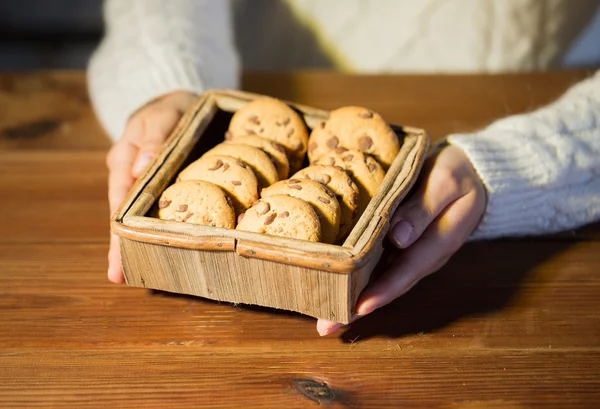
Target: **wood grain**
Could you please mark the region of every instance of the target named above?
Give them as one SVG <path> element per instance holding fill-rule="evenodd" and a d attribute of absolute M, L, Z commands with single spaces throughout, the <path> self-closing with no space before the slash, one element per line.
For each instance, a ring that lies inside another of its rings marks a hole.
<path fill-rule="evenodd" d="M 330 408 L 541 408 L 594 407 L 599 397 L 593 389 L 600 372 L 590 361 L 590 353 L 571 351 L 568 366 L 564 363 L 564 352 L 531 352 L 526 355 L 512 350 L 483 355 L 468 353 L 462 356 L 440 355 L 433 361 L 421 355 L 407 355 L 391 346 L 389 351 L 368 354 L 357 349 L 351 352 L 317 356 L 307 359 L 301 355 L 229 356 L 201 356 L 185 347 L 174 347 L 155 350 L 82 350 L 87 358 L 74 360 L 69 352 L 52 351 L 45 354 L 43 375 L 35 354 L 14 355 L 3 361 L 17 368 L 6 386 L 12 389 L 28 389 L 27 395 L 17 396 L 0 392 L 0 399 L 11 407 L 52 406 L 64 405 L 81 407 L 116 406 L 122 408 L 204 407 L 217 408 L 247 407 L 300 408 L 321 407 L 300 395 L 291 382 L 299 377 L 320 378 L 326 372 L 327 395 L 333 395 L 332 402 L 322 399 Z M 330 368 L 331 360 L 354 361 L 349 365 Z M 379 364 L 379 371 L 367 370 L 375 363 Z M 381 372 L 390 373 L 381 383 Z M 374 362 L 373 358 L 386 357 Z"/>
<path fill-rule="evenodd" d="M 83 407 L 115 404 L 121 407 L 160 407 L 167 404 L 183 407 L 200 402 L 208 407 L 237 407 L 245 401 L 252 407 L 312 407 L 292 386 L 293 379 L 306 378 L 322 381 L 340 393 L 350 406 L 337 402 L 331 407 L 409 407 L 460 407 L 466 401 L 480 402 L 480 408 L 499 403 L 521 407 L 593 407 L 600 397 L 597 357 L 600 338 L 597 307 L 592 301 L 600 289 L 600 278 L 596 271 L 599 243 L 582 243 L 572 247 L 520 242 L 502 242 L 492 247 L 474 243 L 462 249 L 451 264 L 418 286 L 412 294 L 344 331 L 339 337 L 317 338 L 313 321 L 298 315 L 160 294 L 106 284 L 100 265 L 104 262 L 104 245 L 40 244 L 7 244 L 0 247 L 2 323 L 11 331 L 0 331 L 0 374 L 4 380 L 0 388 L 0 402 L 7 406 L 18 403 L 39 406 L 71 403 Z M 478 256 L 485 256 L 491 267 L 464 266 Z M 505 254 L 512 254 L 519 262 L 507 261 Z M 28 252 L 28 261 L 19 255 Z"/>
<path fill-rule="evenodd" d="M 0 137 L 0 408 L 75 407 L 160 408 L 164 407 L 249 408 L 422 408 L 447 409 L 598 408 L 600 402 L 600 224 L 553 236 L 474 243 L 464 246 L 442 270 L 424 280 L 403 298 L 327 337 L 317 337 L 314 320 L 298 314 L 161 293 L 111 284 L 105 279 L 109 216 L 106 201 L 105 135 L 91 120 L 77 135 L 65 135 L 55 130 L 36 140 Z M 509 112 L 519 112 L 551 100 L 587 73 L 579 70 L 536 75 L 482 76 L 353 77 L 326 73 L 301 73 L 245 76 L 245 87 L 327 109 L 362 100 L 394 121 L 426 128 L 436 135 L 472 129 Z M 4 114 L 14 100 L 24 123 L 42 121 L 60 111 L 63 98 L 86 95 L 81 73 L 0 74 L 0 130 L 15 126 Z M 393 252 L 385 252 L 378 273 L 395 260 Z M 83 101 L 78 109 L 91 115 L 90 105 Z"/>
<path fill-rule="evenodd" d="M 493 120 L 508 115 L 529 111 L 554 100 L 569 86 L 590 75 L 593 71 L 575 70 L 530 74 L 498 75 L 442 75 L 438 76 L 416 75 L 382 75 L 344 76 L 333 72 L 319 71 L 286 73 L 250 74 L 243 78 L 243 88 L 249 91 L 259 92 L 329 110 L 345 105 L 357 104 L 367 106 L 382 114 L 387 121 L 395 124 L 416 126 L 427 130 L 432 139 L 436 140 L 450 133 L 472 131 L 484 126 Z"/>
<path fill-rule="evenodd" d="M 67 150 L 90 149 L 104 151 L 110 146 L 110 142 L 99 125 L 91 107 L 86 88 L 85 76 L 78 72 L 66 72 L 42 72 L 34 74 L 1 74 L 0 79 L 0 150 L 11 149 L 51 149 Z"/>
<path fill-rule="evenodd" d="M 62 151 L 55 149 L 47 151 L 27 150 L 19 150 L 13 151 L 0 151 L 0 184 L 1 200 L 0 209 L 7 222 L 3 222 L 1 228 L 0 241 L 53 242 L 61 241 L 80 242 L 105 242 L 108 237 L 109 213 L 107 199 L 107 173 L 104 161 L 106 151 Z"/>

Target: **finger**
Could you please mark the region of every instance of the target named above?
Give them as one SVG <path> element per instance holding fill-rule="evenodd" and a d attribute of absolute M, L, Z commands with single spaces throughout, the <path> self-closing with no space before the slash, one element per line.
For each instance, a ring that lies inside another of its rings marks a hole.
<path fill-rule="evenodd" d="M 109 171 L 108 188 L 109 204 L 111 215 L 116 211 L 126 196 L 129 190 L 134 183 L 134 179 L 131 173 L 133 162 L 138 152 L 138 148 L 126 139 L 122 139 L 114 145 L 109 154 L 108 165 Z"/>
<path fill-rule="evenodd" d="M 423 278 L 441 268 L 469 236 L 476 224 L 472 219 L 471 211 L 474 200 L 478 200 L 475 194 L 469 194 L 458 200 L 441 213 L 440 217 L 433 222 L 415 244 L 402 253 L 397 263 L 387 271 L 361 294 L 357 307 L 358 316 L 364 316 L 396 299 L 407 292 Z"/>
<path fill-rule="evenodd" d="M 141 135 L 134 140 L 138 143 L 139 151 L 132 168 L 132 176 L 136 178 L 140 176 L 149 163 L 159 151 L 181 117 L 181 115 L 177 109 L 165 109 L 161 110 L 151 110 L 144 112 L 143 116 L 138 117 L 131 129 L 131 135 Z"/>
<path fill-rule="evenodd" d="M 116 212 L 126 196 L 134 181 L 131 172 L 133 161 L 137 152 L 137 148 L 126 139 L 122 139 L 112 147 L 107 159 L 107 163 L 109 170 L 108 191 L 110 212 L 111 216 Z M 116 283 L 122 283 L 124 280 L 121 263 L 120 251 L 118 238 L 115 234 L 111 233 L 108 257 L 108 270 L 107 274 L 110 281 Z"/>
<path fill-rule="evenodd" d="M 318 319 L 317 324 L 317 330 L 321 337 L 332 333 L 343 326 L 343 324 L 323 319 Z"/>
<path fill-rule="evenodd" d="M 331 334 L 335 332 L 339 329 L 344 326 L 344 324 L 324 319 L 318 319 L 317 322 L 316 329 L 320 336 L 325 336 Z M 442 260 L 434 267 L 433 272 L 439 269 L 448 261 L 450 257 L 446 257 L 446 258 Z M 352 320 L 358 318 L 358 316 L 354 316 Z M 410 290 L 416 283 L 409 288 Z M 360 315 L 366 315 L 365 313 Z"/>
<path fill-rule="evenodd" d="M 402 249 L 406 248 L 413 244 L 423 233 L 428 226 L 432 223 L 449 204 L 461 197 L 463 193 L 457 177 L 444 168 L 434 168 L 427 177 L 425 182 L 409 200 L 398 208 L 391 220 L 391 228 L 388 236 L 396 246 Z"/>
<path fill-rule="evenodd" d="M 110 244 L 108 256 L 108 278 L 111 282 L 119 284 L 124 282 L 124 278 L 121 261 L 120 245 L 119 244 L 118 237 L 113 233 L 111 233 Z"/>

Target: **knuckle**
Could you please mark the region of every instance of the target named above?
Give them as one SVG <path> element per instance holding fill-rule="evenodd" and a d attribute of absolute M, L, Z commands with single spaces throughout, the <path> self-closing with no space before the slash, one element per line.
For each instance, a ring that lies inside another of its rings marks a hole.
<path fill-rule="evenodd" d="M 435 177 L 438 182 L 440 187 L 445 190 L 451 192 L 455 192 L 460 190 L 460 182 L 461 178 L 460 173 L 458 170 L 446 166 L 435 169 Z"/>
<path fill-rule="evenodd" d="M 122 139 L 121 137 L 120 141 L 124 141 L 126 140 L 135 143 L 140 137 L 142 135 L 141 130 L 143 126 L 143 112 L 140 112 L 131 117 L 127 122 L 124 129 Z"/>
<path fill-rule="evenodd" d="M 165 139 L 158 140 L 154 139 L 148 139 L 143 142 L 140 147 L 140 151 L 147 153 L 155 154 L 159 151 L 162 146 Z"/>
<path fill-rule="evenodd" d="M 169 108 L 158 106 L 153 106 L 151 112 L 144 117 L 145 122 L 154 126 L 164 124 L 170 124 L 176 122 L 180 117 L 180 115 L 176 109 Z"/>
<path fill-rule="evenodd" d="M 463 196 L 463 201 L 464 205 L 470 214 L 474 214 L 478 213 L 483 212 L 486 206 L 487 197 L 485 193 L 476 189 Z"/>
<path fill-rule="evenodd" d="M 174 123 L 178 121 L 181 117 L 181 114 L 179 110 L 175 109 L 167 109 L 169 110 L 164 110 L 162 116 L 163 116 L 163 120 L 167 122 Z"/>
<path fill-rule="evenodd" d="M 401 206 L 394 212 L 392 217 L 391 220 L 391 224 L 393 225 L 402 219 L 406 218 L 405 217 L 406 210 L 406 206 Z"/>
<path fill-rule="evenodd" d="M 422 202 L 414 203 L 410 208 L 407 213 L 407 215 L 411 222 L 416 225 L 417 224 L 419 225 L 428 224 L 428 222 L 432 217 L 432 213 L 430 209 Z"/>
<path fill-rule="evenodd" d="M 168 137 L 171 131 L 172 131 L 180 117 L 176 112 L 170 110 L 168 111 L 162 111 L 154 117 L 145 119 L 143 126 L 144 131 L 141 142 L 141 146 L 156 148 L 162 145 L 162 144 Z"/>
<path fill-rule="evenodd" d="M 446 191 L 450 195 L 452 196 L 459 195 L 462 191 L 463 190 L 461 181 L 457 176 L 453 174 L 453 177 L 444 181 L 443 186 Z"/>
<path fill-rule="evenodd" d="M 435 176 L 437 178 L 441 180 L 447 180 L 454 179 L 456 176 L 456 171 L 453 169 L 447 166 L 436 166 L 432 171 L 432 172 Z"/>

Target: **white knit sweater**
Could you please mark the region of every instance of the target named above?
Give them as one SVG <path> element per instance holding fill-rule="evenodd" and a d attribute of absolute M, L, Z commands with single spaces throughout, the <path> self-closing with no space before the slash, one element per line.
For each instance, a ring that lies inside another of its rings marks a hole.
<path fill-rule="evenodd" d="M 437 72 L 483 73 L 540 70 L 556 66 L 597 5 L 595 0 L 261 0 L 105 0 L 106 35 L 90 62 L 88 76 L 92 101 L 102 123 L 114 139 L 120 135 L 130 114 L 149 100 L 174 90 L 186 90 L 198 93 L 210 88 L 238 88 L 240 66 L 251 69 L 334 68 L 348 72 Z M 600 219 L 600 73 L 570 89 L 559 101 L 535 112 L 503 119 L 474 134 L 449 136 L 448 141 L 462 148 L 471 160 L 486 186 L 489 196 L 487 211 L 473 238 L 542 234 L 573 228 Z"/>

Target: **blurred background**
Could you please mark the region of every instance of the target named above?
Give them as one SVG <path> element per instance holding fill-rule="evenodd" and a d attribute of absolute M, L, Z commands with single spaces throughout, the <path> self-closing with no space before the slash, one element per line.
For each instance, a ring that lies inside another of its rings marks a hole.
<path fill-rule="evenodd" d="M 103 28 L 102 15 L 102 0 L 0 0 L 0 70 L 7 71 L 36 69 L 75 68 L 84 69 L 88 59 L 101 37 Z"/>
<path fill-rule="evenodd" d="M 0 71 L 17 71 L 37 69 L 84 69 L 90 56 L 101 37 L 103 28 L 102 15 L 102 0 L 0 0 Z M 565 67 L 588 66 L 600 66 L 600 45 L 597 40 L 600 36 L 600 13 L 599 11 L 590 24 L 581 34 L 566 57 L 564 63 Z"/>

